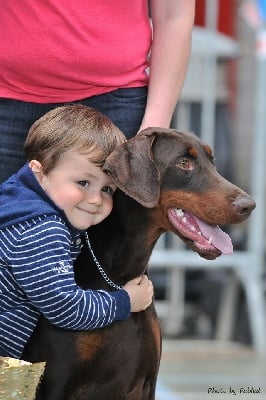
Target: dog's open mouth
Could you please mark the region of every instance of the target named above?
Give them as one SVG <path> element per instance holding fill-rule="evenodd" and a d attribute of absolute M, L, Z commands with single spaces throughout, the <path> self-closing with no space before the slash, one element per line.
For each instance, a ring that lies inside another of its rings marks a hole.
<path fill-rule="evenodd" d="M 199 253 L 210 253 L 218 251 L 223 254 L 232 254 L 233 250 L 233 247 L 230 236 L 223 231 L 221 229 L 218 225 L 210 225 L 201 220 L 192 214 L 188 212 L 181 209 L 173 208 L 168 208 L 168 216 L 169 220 L 173 226 L 183 237 L 192 241 L 194 249 Z"/>

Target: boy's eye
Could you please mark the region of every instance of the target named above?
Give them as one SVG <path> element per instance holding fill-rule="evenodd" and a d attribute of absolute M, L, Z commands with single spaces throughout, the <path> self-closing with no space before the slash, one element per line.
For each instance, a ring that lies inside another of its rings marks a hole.
<path fill-rule="evenodd" d="M 81 180 L 83 181 L 79 181 L 78 184 L 83 187 L 87 187 L 89 184 L 90 183 L 86 180 Z"/>
<path fill-rule="evenodd" d="M 113 195 L 115 191 L 114 188 L 113 188 L 109 186 L 104 186 L 102 189 L 102 191 L 112 196 Z"/>

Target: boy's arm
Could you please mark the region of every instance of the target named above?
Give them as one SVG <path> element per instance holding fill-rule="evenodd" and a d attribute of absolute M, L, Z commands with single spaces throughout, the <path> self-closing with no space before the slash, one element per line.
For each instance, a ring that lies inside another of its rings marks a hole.
<path fill-rule="evenodd" d="M 93 329 L 102 327 L 110 324 L 114 321 L 128 319 L 130 312 L 130 300 L 127 292 L 123 289 L 113 292 L 108 292 L 100 290 L 83 290 L 75 284 L 73 265 L 70 255 L 70 236 L 68 232 L 60 221 L 46 219 L 26 231 L 20 238 L 19 243 L 13 240 L 14 244 L 12 251 L 12 265 L 13 273 L 18 283 L 30 302 L 53 324 L 68 329 Z"/>

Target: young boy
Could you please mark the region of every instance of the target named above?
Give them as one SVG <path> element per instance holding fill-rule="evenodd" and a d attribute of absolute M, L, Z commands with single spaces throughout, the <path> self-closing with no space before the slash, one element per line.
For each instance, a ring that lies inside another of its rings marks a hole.
<path fill-rule="evenodd" d="M 73 263 L 80 251 L 80 235 L 89 227 L 99 223 L 111 213 L 113 203 L 112 196 L 116 188 L 110 177 L 102 171 L 105 158 L 119 145 L 125 141 L 123 134 L 114 126 L 110 120 L 97 111 L 81 105 L 59 107 L 49 112 L 33 124 L 28 134 L 25 144 L 25 153 L 28 161 L 24 167 L 0 186 L 0 355 L 20 358 L 24 347 L 32 333 L 41 314 L 59 327 L 76 330 L 86 330 L 98 328 L 111 324 L 114 320 L 126 320 L 131 312 L 138 312 L 148 307 L 152 301 L 153 287 L 147 277 L 140 277 L 128 282 L 121 290 L 110 292 L 99 290 L 83 290 L 76 285 L 74 278 Z"/>

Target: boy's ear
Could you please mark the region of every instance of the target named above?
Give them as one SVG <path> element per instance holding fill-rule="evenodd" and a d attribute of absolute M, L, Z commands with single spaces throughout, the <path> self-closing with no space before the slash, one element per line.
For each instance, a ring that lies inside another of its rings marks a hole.
<path fill-rule="evenodd" d="M 41 186 L 42 186 L 43 190 L 45 190 L 45 175 L 43 172 L 42 165 L 39 161 L 35 160 L 31 160 L 29 163 L 29 168 L 30 168 Z"/>
<path fill-rule="evenodd" d="M 42 172 L 42 165 L 39 161 L 35 160 L 31 160 L 29 163 L 29 167 L 32 171 L 34 173 L 38 173 Z"/>

